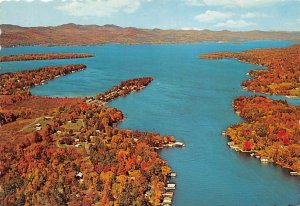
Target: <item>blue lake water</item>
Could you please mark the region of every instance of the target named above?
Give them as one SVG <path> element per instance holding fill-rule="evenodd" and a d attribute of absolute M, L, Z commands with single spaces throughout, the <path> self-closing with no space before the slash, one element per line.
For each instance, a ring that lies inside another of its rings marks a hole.
<path fill-rule="evenodd" d="M 248 96 L 254 94 L 243 90 L 240 86 L 240 82 L 248 78 L 245 74 L 251 69 L 259 68 L 254 65 L 242 63 L 232 59 L 216 60 L 206 60 L 197 58 L 199 54 L 220 51 L 239 51 L 248 49 L 270 47 L 285 47 L 293 44 L 292 42 L 280 41 L 250 41 L 239 44 L 227 43 L 214 43 L 210 42 L 193 44 L 167 45 L 113 45 L 69 47 L 19 47 L 2 49 L 1 55 L 25 53 L 45 52 L 76 52 L 95 53 L 96 57 L 84 59 L 17 62 L 0 63 L 1 68 L 0 73 L 11 72 L 48 65 L 61 65 L 73 63 L 83 63 L 87 65 L 87 70 L 56 79 L 45 85 L 32 88 L 31 92 L 36 95 L 59 96 L 92 96 L 104 91 L 126 79 L 145 76 L 152 76 L 155 80 L 145 89 L 138 93 L 134 93 L 126 97 L 115 100 L 109 105 L 121 109 L 126 115 L 126 119 L 120 126 L 124 128 L 154 131 L 164 134 L 172 134 L 179 140 L 184 141 L 187 147 L 180 149 L 165 149 L 160 152 L 162 158 L 168 161 L 173 170 L 177 172 L 178 176 L 174 181 L 177 185 L 173 206 L 212 206 L 217 205 L 232 206 L 236 205 L 249 206 L 257 205 L 262 206 L 275 205 L 279 206 L 300 205 L 300 178 L 289 176 L 288 171 L 271 164 L 262 164 L 257 160 L 247 155 L 234 152 L 227 147 L 225 138 L 221 136 L 221 132 L 231 125 L 243 121 L 232 111 L 231 102 L 235 97 L 243 95 Z M 293 104 L 300 104 L 300 98 L 295 99 L 286 99 Z M 276 99 L 284 97 L 270 96 Z"/>

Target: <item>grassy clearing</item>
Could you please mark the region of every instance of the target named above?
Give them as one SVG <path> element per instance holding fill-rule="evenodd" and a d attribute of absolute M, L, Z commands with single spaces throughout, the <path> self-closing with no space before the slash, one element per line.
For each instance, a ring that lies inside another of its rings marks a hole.
<path fill-rule="evenodd" d="M 83 125 L 84 127 L 84 124 L 82 119 L 78 119 L 76 122 L 72 123 L 73 122 L 67 122 L 65 125 L 61 126 L 67 130 L 65 131 L 74 130 L 72 131 L 76 134 L 78 132 L 80 132 L 80 129 Z"/>
<path fill-rule="evenodd" d="M 36 130 L 36 124 L 40 124 L 43 129 L 47 124 L 52 125 L 53 123 L 51 119 L 49 120 L 44 119 L 43 117 L 40 117 L 36 119 L 28 125 L 23 128 L 22 131 L 23 132 L 31 132 Z"/>

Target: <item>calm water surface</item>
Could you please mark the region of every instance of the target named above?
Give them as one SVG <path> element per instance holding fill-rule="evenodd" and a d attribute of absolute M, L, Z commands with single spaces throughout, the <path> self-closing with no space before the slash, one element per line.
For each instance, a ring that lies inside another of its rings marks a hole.
<path fill-rule="evenodd" d="M 85 59 L 15 62 L 1 63 L 0 73 L 11 72 L 48 65 L 61 65 L 73 63 L 83 63 L 87 65 L 87 70 L 50 81 L 47 85 L 35 87 L 30 91 L 35 95 L 58 96 L 90 96 L 102 92 L 123 80 L 136 77 L 151 76 L 155 78 L 152 84 L 141 92 L 118 99 L 109 105 L 119 108 L 126 114 L 126 120 L 120 126 L 124 128 L 154 131 L 164 134 L 172 134 L 179 140 L 185 142 L 186 147 L 182 149 L 164 149 L 161 153 L 162 158 L 167 160 L 172 168 L 179 175 L 176 179 L 177 187 L 173 206 L 212 206 L 217 205 L 232 206 L 236 205 L 249 206 L 257 205 L 262 206 L 274 205 L 283 206 L 300 204 L 300 179 L 289 176 L 287 171 L 271 164 L 262 164 L 257 160 L 246 155 L 234 152 L 227 147 L 225 138 L 221 137 L 221 132 L 231 125 L 243 121 L 232 111 L 231 102 L 235 97 L 242 95 L 249 96 L 253 93 L 242 90 L 239 83 L 248 78 L 246 72 L 259 67 L 229 59 L 221 60 L 206 60 L 197 58 L 198 54 L 220 51 L 239 51 L 248 49 L 270 47 L 285 47 L 294 43 L 284 41 L 252 41 L 239 44 L 225 43 L 220 44 L 211 42 L 195 44 L 167 45 L 114 45 L 70 47 L 25 47 L 2 49 L 0 55 L 41 52 L 78 52 L 95 53 L 96 57 Z M 300 104 L 299 99 L 287 99 L 291 104 Z M 270 96 L 276 99 L 284 97 Z"/>

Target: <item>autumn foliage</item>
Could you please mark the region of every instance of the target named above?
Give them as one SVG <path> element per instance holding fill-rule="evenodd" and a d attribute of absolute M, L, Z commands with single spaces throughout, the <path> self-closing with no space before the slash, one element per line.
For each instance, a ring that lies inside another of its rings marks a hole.
<path fill-rule="evenodd" d="M 0 166 L 2 191 L 0 191 L 0 200 L 6 204 L 17 203 L 21 204 L 58 205 L 93 205 L 148 205 L 159 203 L 169 169 L 165 161 L 161 160 L 153 148 L 154 144 L 160 146 L 175 140 L 170 136 L 163 137 L 158 134 L 120 129 L 113 125 L 123 118 L 122 112 L 116 109 L 90 104 L 86 110 L 82 110 L 80 104 L 58 108 L 53 117 L 53 122 L 41 131 L 24 135 L 24 139 L 14 148 L 2 146 Z M 85 126 L 74 133 L 66 130 L 61 134 L 56 133 L 61 130 L 61 126 L 73 118 L 81 118 Z M 78 138 L 81 146 L 76 148 L 75 145 Z M 70 139 L 68 145 L 66 139 Z M 83 175 L 78 177 L 79 172 Z M 144 196 L 148 192 L 149 196 Z"/>
<path fill-rule="evenodd" d="M 49 54 L 41 53 L 42 54 L 37 53 L 33 53 L 31 54 L 26 54 L 14 55 L 4 56 L 0 56 L 0 62 L 14 61 L 18 61 L 37 60 L 41 60 L 60 59 L 64 59 L 79 58 L 83 58 L 92 57 L 96 55 L 89 54 L 85 54 L 67 53 L 47 53 Z"/>
<path fill-rule="evenodd" d="M 299 32 L 285 32 L 275 31 L 263 32 L 259 31 L 239 32 L 225 31 L 197 30 L 177 30 L 147 29 L 143 29 L 132 27 L 125 27 L 125 28 L 114 25 L 105 25 L 101 26 L 95 25 L 80 25 L 72 23 L 62 25 L 45 27 L 23 27 L 15 25 L 4 24 L 0 25 L 2 32 L 0 40 L 0 44 L 3 47 L 22 46 L 37 45 L 44 45 L 48 46 L 59 45 L 63 46 L 70 45 L 101 45 L 110 43 L 129 44 L 165 44 L 188 43 L 194 43 L 208 41 L 225 41 L 238 42 L 248 40 L 256 40 L 260 39 L 271 40 L 287 40 L 296 42 L 300 40 L 299 36 Z"/>
<path fill-rule="evenodd" d="M 142 78 L 137 78 L 131 79 L 124 81 L 122 81 L 119 85 L 115 86 L 109 90 L 96 96 L 96 99 L 106 102 L 108 102 L 118 97 L 127 95 L 132 92 L 141 90 L 153 81 L 153 78 L 151 77 L 144 77 Z"/>
<path fill-rule="evenodd" d="M 13 73 L 8 73 L 0 74 L 0 80 L 1 78 L 0 87 L 0 95 L 5 95 L 20 94 L 29 93 L 29 88 L 37 85 L 45 83 L 50 80 L 55 78 L 69 74 L 73 72 L 84 70 L 86 66 L 82 64 L 76 64 L 78 65 L 55 66 L 48 66 L 40 68 L 34 70 L 30 70 Z"/>
<path fill-rule="evenodd" d="M 156 133 L 127 130 L 118 128 L 118 124 L 124 117 L 123 113 L 117 109 L 108 107 L 97 102 L 91 102 L 78 98 L 61 98 L 39 97 L 30 95 L 27 88 L 54 78 L 58 75 L 64 75 L 85 68 L 85 65 L 70 65 L 61 67 L 47 67 L 36 70 L 5 74 L 1 76 L 3 80 L 0 98 L 1 109 L 0 114 L 0 170 L 0 202 L 4 205 L 113 205 L 127 206 L 132 205 L 158 205 L 161 201 L 168 175 L 172 171 L 165 161 L 160 158 L 155 148 L 164 146 L 175 141 L 173 136 L 162 136 Z M 97 97 L 105 97 L 109 94 L 114 94 L 112 98 L 126 95 L 133 91 L 138 91 L 153 81 L 151 77 L 127 80 L 107 92 Z M 109 97 L 101 100 L 110 101 Z"/>
<path fill-rule="evenodd" d="M 299 126 L 300 109 L 299 105 L 295 106 L 290 105 L 286 102 L 281 100 L 273 100 L 260 96 L 254 97 L 238 97 L 233 103 L 235 110 L 239 113 L 241 117 L 245 118 L 246 122 L 235 125 L 227 129 L 226 133 L 232 141 L 241 146 L 244 150 L 256 152 L 260 156 L 274 161 L 275 163 L 298 172 L 300 171 L 300 124 Z"/>
<path fill-rule="evenodd" d="M 220 52 L 209 54 L 202 55 L 203 58 L 213 59 L 230 58 L 234 58 L 244 62 L 265 66 L 267 69 L 259 69 L 250 71 L 249 75 L 255 78 L 253 78 L 242 82 L 242 86 L 251 91 L 272 94 L 276 94 L 292 96 L 300 96 L 300 83 L 299 79 L 300 75 L 300 44 L 294 45 L 287 48 L 258 49 L 241 52 Z"/>

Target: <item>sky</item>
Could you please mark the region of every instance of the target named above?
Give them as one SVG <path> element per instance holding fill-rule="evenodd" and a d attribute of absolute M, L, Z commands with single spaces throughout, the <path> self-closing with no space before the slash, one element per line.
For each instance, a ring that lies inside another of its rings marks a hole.
<path fill-rule="evenodd" d="M 68 23 L 85 24 L 95 24 L 100 25 L 109 24 L 113 24 L 124 27 L 153 28 L 168 29 L 192 29 L 199 30 L 203 29 L 218 30 L 246 31 L 250 30 L 279 31 L 300 31 L 300 0 L 0 0 L 0 24 L 11 24 L 29 27 L 34 26 L 54 26 Z"/>

